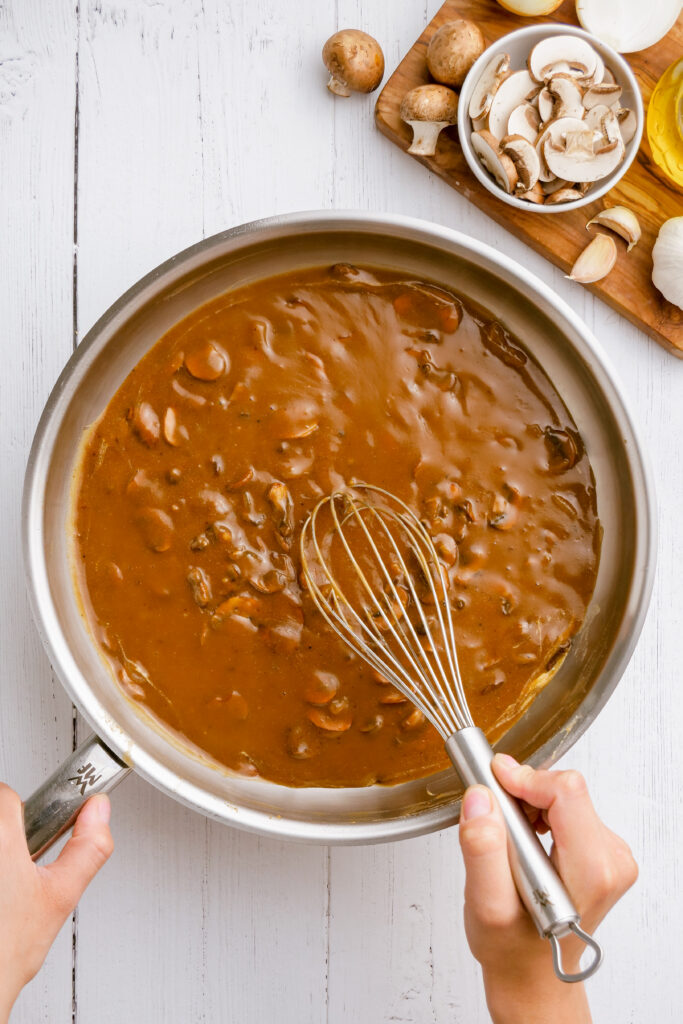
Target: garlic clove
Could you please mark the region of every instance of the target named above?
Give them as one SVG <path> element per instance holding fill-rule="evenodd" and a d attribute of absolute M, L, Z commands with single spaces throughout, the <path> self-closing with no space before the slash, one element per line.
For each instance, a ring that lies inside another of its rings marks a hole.
<path fill-rule="evenodd" d="M 654 285 L 662 294 L 666 300 L 683 309 L 683 216 L 678 216 L 665 221 L 660 228 L 652 253 L 653 263 L 652 280 Z"/>
<path fill-rule="evenodd" d="M 601 211 L 586 224 L 586 229 L 595 224 L 608 228 L 625 239 L 628 244 L 627 252 L 631 250 L 637 243 L 641 236 L 641 230 L 639 222 L 635 214 L 628 208 L 621 206 L 615 206 Z"/>
<path fill-rule="evenodd" d="M 581 253 L 575 262 L 569 275 L 566 275 L 569 279 L 583 284 L 592 283 L 602 279 L 612 270 L 617 258 L 617 248 L 614 239 L 607 235 L 599 233 L 595 237 Z"/>

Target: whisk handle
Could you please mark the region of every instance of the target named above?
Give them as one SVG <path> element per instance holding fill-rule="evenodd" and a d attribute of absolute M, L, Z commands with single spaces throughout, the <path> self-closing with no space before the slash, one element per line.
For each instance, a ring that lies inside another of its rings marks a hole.
<path fill-rule="evenodd" d="M 587 935 L 579 926 L 580 917 L 565 887 L 519 803 L 506 792 L 495 777 L 491 767 L 493 751 L 482 730 L 476 727 L 468 727 L 453 734 L 446 742 L 446 749 L 464 785 L 483 784 L 492 790 L 502 811 L 508 833 L 508 851 L 514 880 L 521 899 L 541 935 L 551 941 L 555 972 L 561 980 L 569 982 L 582 981 L 596 971 L 602 960 L 602 949 L 592 936 Z M 559 939 L 574 932 L 591 949 L 592 959 L 589 965 L 573 975 L 563 970 Z"/>

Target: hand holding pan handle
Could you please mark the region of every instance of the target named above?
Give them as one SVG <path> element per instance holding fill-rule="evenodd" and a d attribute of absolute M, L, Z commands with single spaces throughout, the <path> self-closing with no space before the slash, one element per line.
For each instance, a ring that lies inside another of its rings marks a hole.
<path fill-rule="evenodd" d="M 37 861 L 74 823 L 80 809 L 91 795 L 110 792 L 132 769 L 119 759 L 96 735 L 92 733 L 24 803 L 24 826 L 31 857 Z"/>

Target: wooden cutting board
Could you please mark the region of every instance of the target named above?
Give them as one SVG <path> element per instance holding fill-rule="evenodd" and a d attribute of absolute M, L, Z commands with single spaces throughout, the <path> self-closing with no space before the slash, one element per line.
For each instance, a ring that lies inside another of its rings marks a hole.
<path fill-rule="evenodd" d="M 511 208 L 490 194 L 470 172 L 460 148 L 455 127 L 441 134 L 435 157 L 415 157 L 488 214 L 567 273 L 591 237 L 584 226 L 602 207 L 623 204 L 636 212 L 643 232 L 638 245 L 627 255 L 625 244 L 618 239 L 619 257 L 608 278 L 587 287 L 679 357 L 683 357 L 683 312 L 664 299 L 651 283 L 651 252 L 659 227 L 667 218 L 683 215 L 683 191 L 670 183 L 652 160 L 645 132 L 637 157 L 626 174 L 606 196 L 578 210 L 546 216 Z M 410 144 L 411 132 L 399 117 L 400 102 L 407 91 L 430 80 L 426 64 L 427 44 L 440 25 L 461 16 L 477 22 L 488 44 L 508 33 L 533 21 L 508 13 L 494 0 L 447 0 L 388 80 L 377 101 L 375 113 L 379 130 L 406 151 Z M 646 110 L 652 90 L 663 71 L 683 53 L 683 14 L 669 33 L 656 46 L 626 56 L 639 82 Z M 553 15 L 533 22 L 551 21 L 577 25 L 574 0 L 566 0 Z"/>

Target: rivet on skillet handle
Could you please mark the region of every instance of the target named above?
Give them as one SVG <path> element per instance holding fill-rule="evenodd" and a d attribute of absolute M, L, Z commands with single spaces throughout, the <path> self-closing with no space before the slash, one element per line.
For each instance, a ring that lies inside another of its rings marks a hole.
<path fill-rule="evenodd" d="M 33 859 L 37 859 L 72 826 L 80 809 L 91 795 L 111 791 L 132 769 L 120 760 L 96 735 L 92 733 L 24 803 L 24 825 L 29 851 Z"/>

